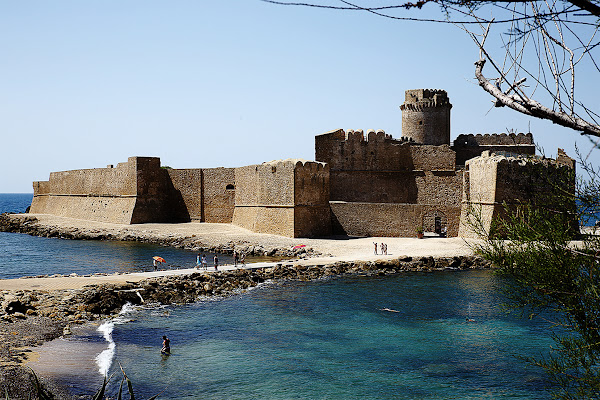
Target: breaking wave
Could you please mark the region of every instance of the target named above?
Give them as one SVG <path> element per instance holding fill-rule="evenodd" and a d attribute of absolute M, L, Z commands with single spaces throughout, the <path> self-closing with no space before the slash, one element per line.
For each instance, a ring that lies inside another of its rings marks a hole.
<path fill-rule="evenodd" d="M 101 333 L 108 344 L 107 348 L 97 355 L 95 359 L 98 368 L 98 372 L 103 376 L 107 376 L 112 364 L 114 357 L 116 345 L 113 339 L 112 335 L 115 325 L 123 324 L 127 322 L 131 321 L 130 314 L 134 312 L 137 309 L 131 303 L 127 303 L 123 307 L 118 316 L 101 324 L 97 330 Z"/>

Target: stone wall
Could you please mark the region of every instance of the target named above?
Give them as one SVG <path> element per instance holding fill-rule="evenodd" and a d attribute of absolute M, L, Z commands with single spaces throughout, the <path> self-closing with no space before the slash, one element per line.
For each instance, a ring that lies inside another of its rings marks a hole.
<path fill-rule="evenodd" d="M 459 135 L 455 140 L 452 149 L 456 151 L 456 165 L 464 165 L 467 160 L 481 155 L 483 151 L 487 151 L 497 153 L 508 153 L 530 155 L 535 155 L 535 146 L 532 133 L 525 134 L 521 133 L 517 134 L 511 133 L 509 134 L 503 133 L 501 134 L 486 134 L 482 135 L 464 134 Z"/>
<path fill-rule="evenodd" d="M 413 169 L 409 143 L 393 139 L 382 130 L 377 131 L 369 130 L 365 136 L 362 130 L 349 130 L 347 133 L 342 129 L 315 136 L 315 160 L 329 164 L 330 170 L 364 170 L 368 171 L 407 170 Z"/>
<path fill-rule="evenodd" d="M 57 172 L 50 173 L 49 181 L 41 182 L 34 182 L 34 196 L 30 212 L 57 215 L 73 218 L 124 224 L 154 222 L 171 222 L 180 220 L 182 201 L 176 195 L 167 170 L 160 167 L 160 159 L 152 157 L 130 157 L 126 163 L 119 163 L 116 168 L 111 167 Z"/>
<path fill-rule="evenodd" d="M 174 193 L 171 200 L 174 209 L 179 211 L 177 220 L 216 223 L 232 223 L 235 197 L 235 168 L 212 168 L 210 169 L 172 169 L 168 171 L 173 187 Z M 179 206 L 177 199 L 182 199 Z"/>
<path fill-rule="evenodd" d="M 463 193 L 461 219 L 459 235 L 465 237 L 476 237 L 477 233 L 473 229 L 474 217 L 481 221 L 480 227 L 485 231 L 489 233 L 493 218 L 503 218 L 505 214 L 505 206 L 511 207 L 522 202 L 545 208 L 555 208 L 565 212 L 574 211 L 574 203 L 565 200 L 559 193 L 574 193 L 575 187 L 575 172 L 563 151 L 563 160 L 556 162 L 555 160 L 536 157 L 496 155 L 485 151 L 481 156 L 467 161 L 463 179 Z"/>
<path fill-rule="evenodd" d="M 173 186 L 174 196 L 180 198 L 183 205 L 175 207 L 179 211 L 176 215 L 176 220 L 181 221 L 203 221 L 203 169 L 169 169 L 168 173 Z"/>
<path fill-rule="evenodd" d="M 405 90 L 405 101 L 400 107 L 402 111 L 402 132 L 403 136 L 417 143 L 431 145 L 435 145 L 450 144 L 450 111 L 452 106 L 449 101 L 446 91 L 442 90 L 427 89 Z"/>
<path fill-rule="evenodd" d="M 55 172 L 50 173 L 49 181 L 33 182 L 34 195 L 30 211 L 32 213 L 50 214 L 81 219 L 88 219 L 103 222 L 130 223 L 136 203 L 137 185 L 137 172 L 135 168 L 135 157 L 131 157 L 126 163 L 120 163 L 115 167 Z"/>
<path fill-rule="evenodd" d="M 235 207 L 233 217 L 233 224 L 240 226 L 255 232 L 276 234 L 283 236 L 294 237 L 294 162 L 285 162 L 273 162 L 236 168 L 235 173 L 236 190 L 235 197 Z"/>
<path fill-rule="evenodd" d="M 410 150 L 410 162 L 413 170 L 434 171 L 454 171 L 456 168 L 456 153 L 447 144 L 438 146 L 428 145 L 417 145 L 413 144 L 408 146 Z"/>
<path fill-rule="evenodd" d="M 393 237 L 411 237 L 416 236 L 416 229 L 422 225 L 426 232 L 435 232 L 435 218 L 439 217 L 442 225 L 447 227 L 447 236 L 458 236 L 458 230 L 461 207 L 457 206 L 409 204 L 338 202 L 330 202 L 332 215 L 333 233 L 354 236 Z"/>
<path fill-rule="evenodd" d="M 132 214 L 131 223 L 164 222 L 171 222 L 175 220 L 175 215 L 179 214 L 177 207 L 181 205 L 180 201 L 175 202 L 173 198 L 173 188 L 167 170 L 160 167 L 160 159 L 155 157 L 131 157 L 128 162 L 133 164 L 133 168 L 136 170 L 137 192 L 135 207 Z"/>
<path fill-rule="evenodd" d="M 319 236 L 330 233 L 328 201 L 329 169 L 321 163 L 309 162 L 302 160 L 283 160 L 237 168 L 235 170 L 236 193 L 233 223 L 237 225 L 256 232 L 274 234 L 291 237 Z"/>
<path fill-rule="evenodd" d="M 326 164 L 315 162 L 297 162 L 295 167 L 294 186 L 294 237 L 315 237 L 331 235 L 331 221 L 329 203 L 330 172 L 329 168 Z"/>
<path fill-rule="evenodd" d="M 233 218 L 236 189 L 235 172 L 235 168 L 211 168 L 203 170 L 204 177 L 202 194 L 203 198 L 203 211 L 204 209 L 203 221 L 210 223 L 231 223 Z"/>
<path fill-rule="evenodd" d="M 455 169 L 455 153 L 448 145 L 432 146 L 394 140 L 383 132 L 370 132 L 366 138 L 361 131 L 349 131 L 337 130 L 315 137 L 316 160 L 328 163 L 330 167 L 330 200 L 335 201 L 384 203 L 435 204 L 460 205 L 462 190 L 462 176 Z"/>
<path fill-rule="evenodd" d="M 456 207 L 460 207 L 462 196 L 463 179 L 462 178 L 462 170 L 457 171 L 447 170 L 435 170 L 433 171 L 426 171 L 415 173 L 414 181 L 417 192 L 416 200 L 413 203 L 425 205 L 443 205 Z"/>

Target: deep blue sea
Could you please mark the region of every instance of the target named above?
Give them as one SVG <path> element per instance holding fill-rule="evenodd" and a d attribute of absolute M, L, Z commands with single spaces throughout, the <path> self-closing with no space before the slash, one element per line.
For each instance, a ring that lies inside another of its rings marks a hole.
<path fill-rule="evenodd" d="M 500 312 L 501 289 L 505 283 L 488 271 L 430 273 L 409 273 L 384 277 L 348 277 L 308 282 L 266 283 L 255 289 L 223 299 L 201 299 L 192 305 L 139 308 L 126 307 L 118 318 L 76 331 L 74 336 L 50 342 L 42 347 L 39 361 L 30 365 L 43 376 L 50 376 L 71 387 L 75 394 L 91 394 L 101 382 L 101 371 L 115 374 L 108 391 L 115 398 L 121 365 L 132 381 L 137 398 L 147 398 L 162 391 L 159 399 L 529 399 L 549 399 L 543 373 L 526 365 L 517 357 L 547 354 L 552 343 L 547 324 L 542 321 L 517 319 Z M 149 255 L 159 251 L 174 259 L 194 261 L 191 252 L 130 244 L 38 238 L 17 234 L 0 234 L 0 251 L 10 251 L 11 262 L 0 264 L 0 277 L 76 271 L 102 272 L 106 269 L 137 268 L 133 264 L 146 262 Z M 160 355 L 162 334 L 171 338 L 172 356 Z M 0 201 L 15 203 L 11 196 L 0 195 Z"/>

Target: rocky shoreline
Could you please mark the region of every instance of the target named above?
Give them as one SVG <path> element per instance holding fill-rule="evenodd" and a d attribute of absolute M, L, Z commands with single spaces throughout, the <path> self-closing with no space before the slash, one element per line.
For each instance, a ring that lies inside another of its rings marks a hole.
<path fill-rule="evenodd" d="M 163 235 L 149 232 L 126 229 L 90 229 L 78 226 L 67 227 L 42 224 L 34 215 L 2 213 L 0 217 L 0 232 L 22 233 L 34 236 L 78 240 L 99 240 L 122 241 L 132 241 L 184 249 L 201 252 L 214 252 L 225 254 L 235 251 L 244 253 L 251 256 L 262 256 L 286 258 L 293 257 L 305 258 L 323 255 L 309 248 L 293 249 L 265 243 L 258 244 L 243 240 L 229 240 L 223 243 L 209 242 L 195 235 L 183 235 L 177 234 Z"/>
<path fill-rule="evenodd" d="M 407 257 L 377 262 L 338 262 L 330 264 L 309 266 L 281 263 L 271 268 L 252 269 L 223 272 L 206 272 L 187 275 L 152 278 L 137 283 L 93 285 L 79 290 L 65 290 L 46 292 L 33 290 L 1 293 L 2 297 L 0 332 L 5 340 L 0 348 L 0 360 L 3 372 L 0 385 L 6 388 L 11 399 L 28 398 L 34 388 L 30 371 L 21 365 L 26 358 L 29 350 L 23 347 L 39 345 L 44 342 L 70 333 L 70 326 L 115 316 L 127 302 L 135 305 L 152 304 L 181 304 L 194 302 L 205 296 L 226 296 L 238 293 L 267 281 L 294 280 L 306 281 L 348 275 L 380 276 L 408 272 L 430 272 L 448 270 L 483 269 L 491 267 L 488 262 L 478 257 L 464 257 L 442 258 L 424 257 L 417 259 Z M 64 392 L 60 398 L 69 398 Z"/>
<path fill-rule="evenodd" d="M 169 246 L 197 249 L 200 245 L 206 251 L 232 251 L 232 247 L 239 251 L 240 246 L 245 246 L 248 254 L 306 258 L 302 264 L 282 260 L 272 267 L 212 272 L 196 272 L 186 275 L 175 275 L 149 278 L 138 282 L 115 283 L 85 286 L 81 289 L 55 290 L 25 290 L 0 292 L 0 334 L 2 338 L 0 349 L 0 361 L 2 368 L 0 387 L 6 388 L 10 399 L 29 399 L 34 387 L 32 373 L 22 364 L 30 352 L 27 348 L 69 334 L 72 326 L 115 316 L 127 302 L 136 305 L 159 304 L 180 304 L 191 303 L 207 296 L 223 297 L 238 293 L 268 281 L 298 280 L 306 281 L 351 275 L 380 276 L 409 272 L 430 272 L 448 270 L 485 269 L 492 267 L 485 259 L 474 256 L 432 257 L 402 256 L 365 261 L 344 261 L 320 262 L 309 258 L 320 254 L 309 248 L 292 251 L 288 248 L 248 243 L 204 244 L 198 237 L 157 236 L 84 230 L 73 228 L 65 229 L 43 225 L 34 216 L 2 214 L 0 218 L 0 231 L 25 233 L 40 236 L 90 240 L 133 240 Z M 62 389 L 54 387 L 53 391 L 62 399 L 69 399 L 69 395 Z M 44 384 L 52 386 L 52 382 L 43 380 Z"/>

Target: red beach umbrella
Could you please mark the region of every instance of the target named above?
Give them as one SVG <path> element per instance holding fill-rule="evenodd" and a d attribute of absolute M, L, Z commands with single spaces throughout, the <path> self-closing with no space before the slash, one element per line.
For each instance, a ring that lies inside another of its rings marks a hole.
<path fill-rule="evenodd" d="M 158 256 L 154 256 L 153 259 L 159 262 L 164 263 L 166 262 L 164 258 Z"/>
<path fill-rule="evenodd" d="M 303 245 L 297 245 L 293 247 L 293 249 L 297 249 L 302 248 L 307 246 L 305 245 L 301 244 Z"/>

